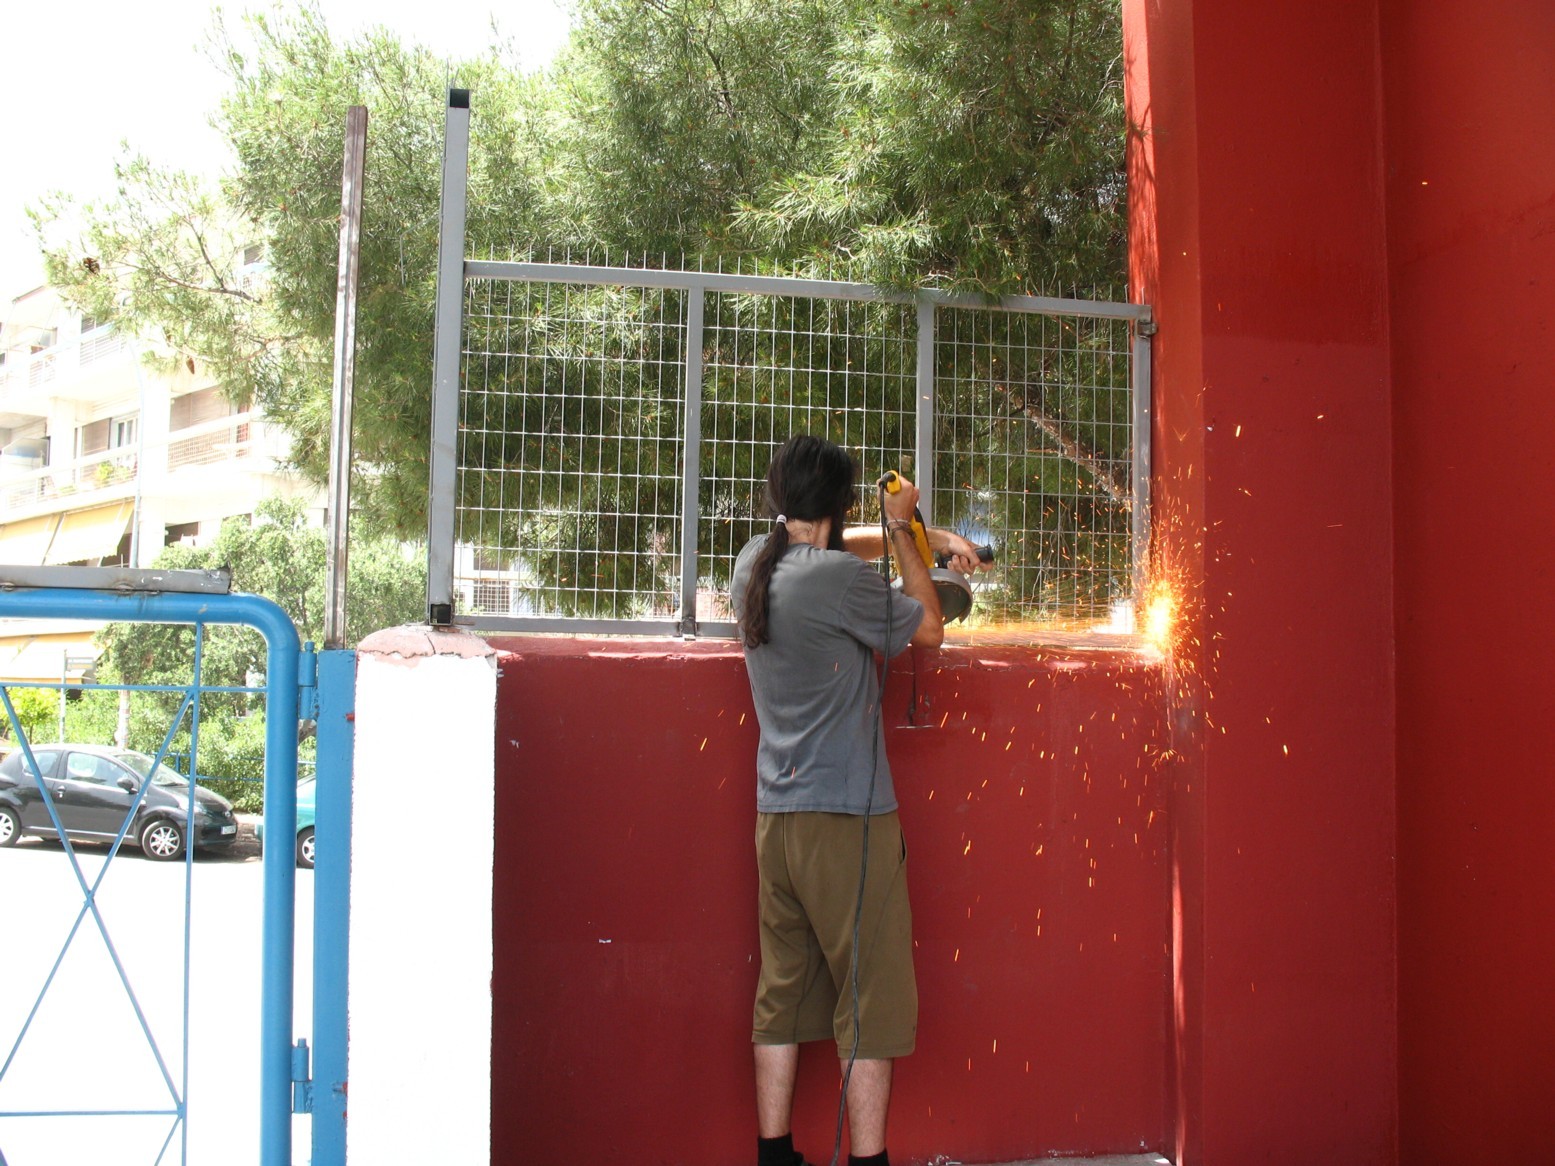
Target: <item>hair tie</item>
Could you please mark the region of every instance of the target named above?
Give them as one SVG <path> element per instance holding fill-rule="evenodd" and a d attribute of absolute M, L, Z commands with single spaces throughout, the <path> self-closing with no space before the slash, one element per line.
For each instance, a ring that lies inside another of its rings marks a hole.
<path fill-rule="evenodd" d="M 776 515 L 775 524 L 786 525 L 788 521 L 787 515 L 782 514 Z"/>

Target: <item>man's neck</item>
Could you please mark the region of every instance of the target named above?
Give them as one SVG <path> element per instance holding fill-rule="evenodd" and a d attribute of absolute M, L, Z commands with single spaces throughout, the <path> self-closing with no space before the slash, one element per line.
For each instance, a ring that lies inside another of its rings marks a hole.
<path fill-rule="evenodd" d="M 833 519 L 829 517 L 817 520 L 808 520 L 788 519 L 786 524 L 790 543 L 806 543 L 825 550 L 829 543 Z"/>

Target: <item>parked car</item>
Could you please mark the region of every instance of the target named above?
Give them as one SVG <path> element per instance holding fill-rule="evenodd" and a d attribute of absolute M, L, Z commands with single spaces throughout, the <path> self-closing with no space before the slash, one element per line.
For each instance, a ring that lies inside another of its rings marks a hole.
<path fill-rule="evenodd" d="M 23 750 L 16 749 L 0 763 L 0 846 L 12 845 L 24 836 L 59 837 L 44 798 L 52 802 L 65 833 L 72 841 L 111 842 L 119 833 L 144 783 L 149 782 L 125 836 L 153 860 L 173 860 L 183 856 L 188 832 L 189 781 L 185 776 L 143 753 L 110 747 L 53 743 L 32 748 L 42 783 L 34 779 Z M 231 803 L 219 795 L 196 784 L 192 825 L 196 849 L 233 844 L 239 831 Z"/>
<path fill-rule="evenodd" d="M 299 867 L 310 869 L 314 868 L 315 778 L 310 776 L 298 781 L 296 804 L 296 832 L 294 848 L 296 863 Z M 262 821 L 256 824 L 256 836 L 263 842 L 264 828 Z"/>

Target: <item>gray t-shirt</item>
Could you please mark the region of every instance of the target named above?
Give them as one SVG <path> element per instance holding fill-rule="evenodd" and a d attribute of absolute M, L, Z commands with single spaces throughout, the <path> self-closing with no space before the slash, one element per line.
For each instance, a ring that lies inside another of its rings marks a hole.
<path fill-rule="evenodd" d="M 921 603 L 890 588 L 877 571 L 850 553 L 797 544 L 790 547 L 774 569 L 769 590 L 768 622 L 769 642 L 744 652 L 760 730 L 757 807 L 762 812 L 822 811 L 856 814 L 888 812 L 897 808 L 877 707 L 879 688 L 874 652 L 894 656 L 906 648 L 925 614 Z M 768 536 L 758 536 L 739 554 L 730 584 L 735 613 L 740 616 L 751 567 Z M 870 770 L 873 757 L 875 785 L 870 799 Z"/>

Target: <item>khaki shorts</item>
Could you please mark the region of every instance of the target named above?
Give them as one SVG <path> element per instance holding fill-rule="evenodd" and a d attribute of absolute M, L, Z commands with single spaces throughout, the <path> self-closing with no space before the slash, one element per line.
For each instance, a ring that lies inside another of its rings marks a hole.
<path fill-rule="evenodd" d="M 759 911 L 762 965 L 754 1009 L 753 1042 L 766 1046 L 834 1038 L 842 1060 L 853 1053 L 853 998 L 850 971 L 860 876 L 863 817 L 848 814 L 798 812 L 758 814 L 756 841 L 760 890 Z M 859 935 L 859 1059 L 887 1059 L 911 1054 L 915 1044 L 918 1001 L 912 962 L 911 919 L 906 880 L 906 852 L 896 811 L 870 818 L 868 867 Z"/>

